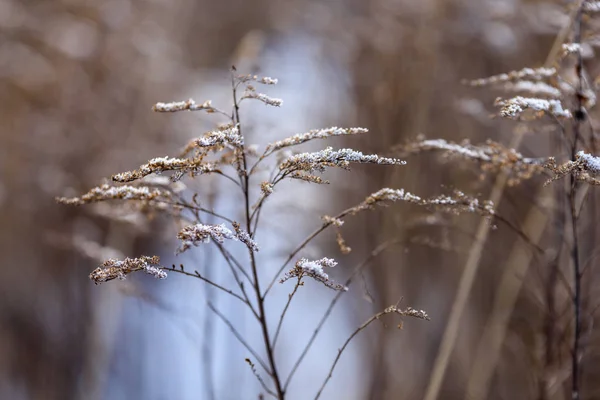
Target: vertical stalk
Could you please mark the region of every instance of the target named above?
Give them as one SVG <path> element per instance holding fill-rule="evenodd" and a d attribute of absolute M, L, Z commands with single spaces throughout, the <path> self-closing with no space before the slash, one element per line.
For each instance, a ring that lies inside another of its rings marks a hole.
<path fill-rule="evenodd" d="M 571 173 L 570 178 L 569 203 L 570 209 L 573 241 L 572 245 L 571 254 L 573 265 L 574 293 L 573 299 L 574 311 L 574 333 L 572 355 L 572 383 L 571 387 L 572 399 L 576 400 L 580 398 L 580 345 L 582 318 L 581 301 L 581 267 L 579 253 L 579 242 L 577 225 L 578 219 L 576 202 L 578 185 L 575 177 Z M 574 113 L 574 117 L 573 132 L 574 136 L 571 148 L 571 160 L 575 160 L 577 151 L 578 143 L 581 137 L 581 123 L 585 118 L 585 111 L 583 107 L 583 58 L 580 50 L 577 55 L 576 72 L 578 79 L 578 86 L 576 96 L 576 109 Z M 574 44 L 581 44 L 582 18 L 582 6 L 580 3 L 575 20 L 574 30 Z"/>
<path fill-rule="evenodd" d="M 253 279 L 253 285 L 258 305 L 258 316 L 270 368 L 271 376 L 275 385 L 277 396 L 279 400 L 284 400 L 285 396 L 285 391 L 282 385 L 276 366 L 273 347 L 271 343 L 270 335 L 268 330 L 267 319 L 264 304 L 265 297 L 261 295 L 261 291 L 257 268 L 257 264 L 254 252 L 250 248 L 249 250 Z M 242 168 L 241 173 L 242 187 L 244 194 L 245 209 L 246 229 L 249 234 L 252 234 L 250 204 L 249 177 L 244 146 L 242 144 Z M 235 121 L 238 125 L 239 134 L 243 137 L 242 132 L 239 114 L 239 107 L 237 99 L 237 86 L 235 81 L 235 77 L 232 76 L 232 83 L 234 107 L 234 115 Z"/>
<path fill-rule="evenodd" d="M 572 355 L 572 399 L 575 400 L 579 399 L 579 395 L 580 389 L 579 385 L 580 375 L 580 364 L 579 360 L 581 328 L 581 268 L 579 254 L 579 244 L 577 228 L 576 201 L 576 185 L 575 178 L 571 176 L 571 188 L 569 196 L 569 201 L 571 212 L 571 220 L 573 241 L 572 246 L 571 255 L 573 263 L 574 291 L 573 303 L 574 305 L 574 324 L 575 322 Z"/>

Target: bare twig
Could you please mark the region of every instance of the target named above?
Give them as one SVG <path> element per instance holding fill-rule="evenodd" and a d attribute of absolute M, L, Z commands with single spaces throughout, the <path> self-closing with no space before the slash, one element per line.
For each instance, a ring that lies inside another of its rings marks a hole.
<path fill-rule="evenodd" d="M 249 305 L 247 300 L 241 296 L 231 290 L 224 287 L 208 279 L 203 276 L 196 270 L 192 273 L 185 271 L 184 266 L 181 264 L 178 270 L 174 264 L 171 268 L 162 268 L 165 270 L 192 277 L 197 278 L 222 291 L 240 300 L 245 304 Z"/>
<path fill-rule="evenodd" d="M 248 358 L 244 359 L 249 366 L 253 374 L 257 379 L 265 391 L 270 395 L 276 398 L 277 398 L 277 394 L 270 389 L 265 382 L 256 369 L 256 368 L 253 362 Z"/>
<path fill-rule="evenodd" d="M 235 327 L 229 319 L 224 315 L 209 301 L 208 306 L 229 328 L 236 338 L 252 355 L 258 362 L 264 370 L 271 374 L 271 372 L 269 368 L 259 355 L 245 340 L 239 331 Z"/>
<path fill-rule="evenodd" d="M 328 374 L 316 395 L 315 400 L 319 399 L 325 387 L 331 378 L 334 370 L 343 352 L 354 337 L 374 321 L 387 314 L 395 313 L 404 316 L 409 316 L 427 320 L 429 320 L 429 318 L 425 312 L 416 310 L 409 308 L 405 310 L 400 310 L 397 304 L 389 307 L 371 317 L 355 330 L 348 338 L 340 349 L 330 369 Z"/>
<path fill-rule="evenodd" d="M 322 328 L 329 317 L 332 311 L 344 292 L 338 291 L 335 297 L 333 298 L 324 314 L 311 336 L 308 342 L 303 349 L 302 352 L 294 364 L 285 382 L 284 388 L 287 389 L 292 379 L 311 347 Z M 403 242 L 403 239 L 395 239 L 383 243 L 376 247 L 366 259 L 362 263 L 358 264 L 344 283 L 344 286 L 349 287 L 354 278 L 380 254 L 384 251 L 392 246 Z"/>
<path fill-rule="evenodd" d="M 279 320 L 273 339 L 272 343 L 273 349 L 276 345 L 276 343 L 283 324 L 284 319 L 291 302 L 299 287 L 302 286 L 302 276 L 298 276 L 297 281 L 291 294 L 288 295 L 288 299 L 279 319 Z"/>

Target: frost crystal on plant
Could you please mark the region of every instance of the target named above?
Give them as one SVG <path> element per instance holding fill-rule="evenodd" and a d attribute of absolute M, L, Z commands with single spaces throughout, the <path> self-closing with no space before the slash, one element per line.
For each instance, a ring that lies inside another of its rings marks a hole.
<path fill-rule="evenodd" d="M 558 165 L 554 157 L 550 157 L 545 166 L 554 173 L 554 176 L 545 182 L 546 185 L 552 182 L 571 174 L 578 180 L 594 185 L 600 185 L 600 180 L 592 176 L 600 174 L 600 158 L 589 154 L 583 151 L 579 151 L 576 155 L 575 160 L 568 161 L 561 165 Z"/>
<path fill-rule="evenodd" d="M 278 83 L 278 79 L 269 77 L 264 77 L 259 80 L 258 81 L 258 82 L 269 85 L 274 85 Z"/>
<path fill-rule="evenodd" d="M 283 100 L 278 98 L 274 98 L 262 93 L 259 93 L 253 90 L 248 90 L 243 95 L 242 99 L 255 99 L 260 101 L 270 106 L 279 107 L 283 104 Z"/>
<path fill-rule="evenodd" d="M 492 201 L 485 201 L 481 202 L 477 199 L 469 196 L 459 191 L 454 191 L 454 197 L 445 195 L 436 196 L 428 199 L 424 199 L 408 192 L 403 189 L 396 189 L 384 188 L 369 196 L 364 202 L 355 207 L 352 211 L 354 213 L 371 208 L 376 205 L 385 205 L 391 202 L 403 201 L 432 208 L 439 211 L 457 214 L 465 212 L 475 213 L 489 217 L 495 214 Z"/>
<path fill-rule="evenodd" d="M 576 53 L 578 53 L 582 51 L 582 45 L 579 43 L 564 43 L 566 44 L 562 44 L 562 49 L 564 54 L 566 55 Z"/>
<path fill-rule="evenodd" d="M 600 1 L 584 1 L 582 6 L 583 10 L 590 13 L 599 12 L 600 12 Z"/>
<path fill-rule="evenodd" d="M 120 199 L 125 200 L 154 200 L 160 197 L 166 198 L 170 197 L 169 193 L 156 189 L 151 189 L 147 187 L 137 187 L 125 185 L 123 186 L 112 186 L 105 184 L 98 187 L 93 188 L 87 193 L 79 197 L 69 198 L 63 197 L 55 198 L 59 203 L 71 205 L 80 205 L 108 200 L 116 200 Z"/>
<path fill-rule="evenodd" d="M 177 235 L 178 239 L 182 241 L 182 244 L 178 251 L 180 253 L 188 249 L 193 245 L 197 245 L 200 243 L 208 243 L 211 238 L 216 242 L 222 244 L 225 239 L 233 239 L 236 237 L 232 231 L 227 228 L 224 224 L 216 225 L 195 224 L 184 227 Z"/>
<path fill-rule="evenodd" d="M 368 129 L 359 127 L 355 128 L 347 128 L 332 127 L 324 129 L 317 129 L 301 134 L 297 134 L 288 138 L 278 141 L 268 145 L 265 153 L 268 154 L 283 148 L 301 144 L 314 139 L 322 139 L 335 136 L 354 135 L 368 132 Z"/>
<path fill-rule="evenodd" d="M 331 225 L 337 227 L 341 227 L 344 223 L 344 221 L 338 218 L 335 218 L 328 215 L 325 215 L 320 218 L 324 221 L 325 224 Z"/>
<path fill-rule="evenodd" d="M 548 68 L 543 67 L 535 69 L 529 68 L 524 68 L 520 70 L 496 75 L 490 77 L 467 81 L 462 82 L 471 86 L 483 86 L 497 84 L 512 81 L 517 81 L 525 79 L 538 81 L 549 78 L 557 74 L 557 70 L 554 68 Z"/>
<path fill-rule="evenodd" d="M 583 151 L 579 151 L 577 154 L 577 158 L 582 161 L 586 168 L 586 170 L 594 174 L 600 173 L 600 157 L 598 157 L 588 154 Z"/>
<path fill-rule="evenodd" d="M 446 141 L 442 139 L 428 140 L 420 138 L 419 140 L 400 147 L 400 154 L 416 154 L 428 151 L 443 151 L 446 157 L 458 157 L 479 162 L 482 173 L 491 172 L 497 173 L 503 171 L 507 173 L 509 177 L 508 184 L 512 186 L 517 184 L 523 180 L 530 178 L 544 171 L 543 165 L 546 160 L 542 159 L 527 158 L 515 150 L 507 147 L 499 143 L 489 140 L 485 144 L 479 145 L 474 145 L 466 140 L 459 144 Z"/>
<path fill-rule="evenodd" d="M 259 248 L 257 244 L 251 237 L 249 233 L 241 228 L 239 223 L 235 222 L 233 224 L 235 232 L 235 238 L 246 245 L 251 251 L 258 252 Z"/>
<path fill-rule="evenodd" d="M 238 148 L 244 145 L 243 137 L 239 135 L 239 130 L 237 126 L 226 126 L 224 129 L 220 129 L 208 132 L 202 137 L 194 139 L 187 145 L 183 152 L 183 156 L 187 154 L 192 150 L 196 148 L 218 151 L 226 147 L 233 148 Z"/>
<path fill-rule="evenodd" d="M 271 195 L 273 193 L 273 189 L 274 185 L 266 181 L 265 181 L 261 183 L 261 191 L 264 197 Z"/>
<path fill-rule="evenodd" d="M 286 273 L 284 277 L 280 281 L 281 284 L 288 280 L 295 277 L 300 279 L 306 276 L 310 277 L 322 283 L 326 286 L 334 290 L 343 291 L 347 291 L 349 288 L 334 282 L 329 278 L 328 274 L 324 272 L 324 267 L 332 268 L 337 265 L 337 262 L 332 259 L 326 258 L 312 261 L 302 258 L 295 265 L 291 270 Z"/>
<path fill-rule="evenodd" d="M 527 98 L 519 96 L 505 100 L 499 98 L 495 100 L 495 105 L 501 107 L 500 112 L 500 116 L 508 118 L 518 118 L 526 109 L 530 109 L 547 113 L 556 117 L 567 118 L 571 118 L 571 114 L 569 110 L 563 109 L 562 104 L 559 100 L 549 100 L 538 98 Z"/>
<path fill-rule="evenodd" d="M 561 91 L 553 86 L 550 85 L 544 82 L 537 82 L 525 80 L 514 82 L 508 82 L 504 84 L 502 88 L 507 91 L 518 92 L 524 92 L 533 95 L 540 96 L 546 96 L 554 98 L 559 98 L 561 95 Z"/>
<path fill-rule="evenodd" d="M 239 241 L 243 243 L 251 250 L 256 252 L 260 250 L 257 244 L 251 237 L 249 233 L 241 229 L 239 223 L 233 222 L 235 233 L 225 226 L 225 224 L 213 225 L 198 224 L 186 226 L 178 233 L 177 237 L 182 243 L 177 252 L 180 253 L 185 251 L 193 245 L 197 246 L 199 243 L 208 243 L 211 239 L 220 244 L 223 244 L 225 239 L 229 239 Z"/>
<path fill-rule="evenodd" d="M 160 102 L 155 104 L 152 109 L 156 112 L 174 112 L 187 110 L 190 111 L 199 111 L 203 110 L 209 112 L 214 112 L 215 110 L 212 106 L 211 100 L 208 100 L 203 103 L 199 105 L 191 98 L 186 101 L 173 102 L 165 103 Z"/>
<path fill-rule="evenodd" d="M 159 266 L 160 258 L 157 256 L 151 257 L 143 256 L 138 258 L 127 258 L 124 260 L 110 259 L 104 262 L 102 266 L 94 270 L 90 275 L 90 279 L 94 281 L 97 284 L 116 279 L 124 280 L 128 274 L 138 271 L 143 271 L 153 276 L 158 279 L 163 279 L 167 278 L 167 273 Z"/>
<path fill-rule="evenodd" d="M 326 167 L 337 167 L 345 169 L 349 169 L 350 163 L 369 163 L 385 165 L 403 165 L 407 162 L 400 160 L 391 158 L 381 157 L 377 155 L 364 155 L 362 152 L 350 149 L 333 150 L 331 147 L 325 149 L 317 152 L 303 153 L 292 156 L 284 162 L 280 164 L 279 169 L 286 174 L 290 174 L 297 171 L 301 171 L 310 173 L 315 171 L 324 172 Z"/>
<path fill-rule="evenodd" d="M 237 81 L 241 83 L 254 82 L 255 82 L 267 85 L 275 85 L 278 83 L 278 79 L 270 77 L 260 77 L 256 75 L 252 75 L 248 74 L 249 75 L 238 75 L 236 78 Z"/>
<path fill-rule="evenodd" d="M 147 163 L 140 166 L 139 169 L 133 171 L 129 171 L 113 175 L 112 180 L 118 182 L 129 182 L 140 179 L 153 173 L 159 173 L 167 171 L 175 171 L 179 173 L 174 176 L 176 181 L 181 175 L 187 172 L 191 172 L 193 176 L 203 174 L 214 172 L 218 170 L 217 166 L 212 163 L 206 163 L 199 160 L 194 160 L 179 158 L 170 158 L 165 156 L 152 159 Z"/>

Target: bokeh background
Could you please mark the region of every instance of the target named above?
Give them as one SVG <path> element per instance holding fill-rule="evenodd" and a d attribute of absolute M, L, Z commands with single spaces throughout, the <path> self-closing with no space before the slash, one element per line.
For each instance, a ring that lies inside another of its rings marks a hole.
<path fill-rule="evenodd" d="M 285 100 L 281 110 L 254 104 L 245 111 L 252 133 L 249 141 L 260 144 L 314 128 L 336 125 L 368 127 L 371 134 L 334 144 L 382 153 L 421 134 L 453 140 L 509 142 L 515 125 L 488 118 L 495 94 L 462 86 L 461 80 L 544 64 L 558 30 L 569 21 L 562 2 L 526 0 L 252 0 L 0 0 L 0 398 L 10 399 L 257 399 L 259 387 L 243 359 L 247 355 L 222 323 L 206 310 L 206 299 L 216 301 L 253 343 L 261 344 L 258 332 L 238 307 L 200 283 L 175 276 L 159 283 L 143 276 L 96 287 L 87 277 L 109 247 L 122 255 L 158 254 L 170 262 L 194 263 L 217 279 L 225 279 L 215 255 L 199 250 L 195 258 L 174 259 L 173 233 L 160 218 L 149 223 L 101 209 L 58 206 L 53 197 L 81 193 L 114 173 L 134 168 L 152 157 L 176 153 L 186 141 L 220 121 L 195 113 L 156 115 L 149 108 L 158 101 L 211 99 L 226 109 L 229 104 L 229 68 L 279 78 L 281 83 L 268 92 Z M 396 302 L 428 311 L 433 321 L 406 320 L 402 330 L 395 329 L 396 321 L 371 326 L 346 353 L 323 397 L 330 399 L 419 399 L 425 393 L 469 247 L 479 220 L 477 216 L 432 220 L 416 207 L 400 206 L 356 218 L 343 232 L 354 252 L 345 258 L 338 254 L 331 234 L 308 251 L 307 256 L 334 256 L 342 260 L 335 277 L 342 277 L 374 247 L 389 237 L 406 237 L 406 244 L 386 253 L 349 292 L 306 361 L 290 393 L 290 399 L 312 398 L 347 334 L 376 311 Z M 478 355 L 477 348 L 509 250 L 518 245 L 513 234 L 500 227 L 488 240 L 439 397 L 443 399 L 540 399 L 540 381 L 545 382 L 543 340 L 544 300 L 539 287 L 546 277 L 538 264 L 525 271 L 524 284 L 508 326 L 490 384 L 482 397 L 471 397 L 467 389 Z M 265 263 L 284 257 L 294 243 L 319 224 L 319 214 L 332 214 L 386 185 L 429 196 L 457 188 L 486 197 L 493 181 L 480 181 L 473 165 L 445 164 L 430 156 L 413 158 L 402 168 L 358 168 L 353 174 L 338 174 L 330 188 L 297 185 L 294 194 L 282 194 L 265 226 Z M 322 286 L 307 285 L 289 313 L 279 358 L 284 371 L 288 370 L 331 296 Z M 525 215 L 535 196 L 527 185 L 506 191 L 500 211 L 517 222 Z M 209 181 L 196 189 L 223 208 L 237 206 L 218 183 Z M 560 387 L 568 373 L 567 356 L 552 369 L 552 399 L 566 398 Z M 522 151 L 529 155 L 546 146 L 547 135 L 524 141 Z M 277 288 L 270 311 L 276 319 L 290 286 Z"/>

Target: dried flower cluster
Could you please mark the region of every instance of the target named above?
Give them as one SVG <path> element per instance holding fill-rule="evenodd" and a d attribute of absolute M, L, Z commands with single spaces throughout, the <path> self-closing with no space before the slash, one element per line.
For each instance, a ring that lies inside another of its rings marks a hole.
<path fill-rule="evenodd" d="M 544 82 L 538 82 L 522 80 L 515 82 L 508 82 L 503 85 L 502 89 L 508 92 L 526 93 L 530 95 L 539 96 L 544 96 L 552 98 L 559 98 L 561 95 L 561 91 L 555 87 L 551 85 Z"/>
<path fill-rule="evenodd" d="M 412 317 L 426 320 L 430 320 L 428 314 L 423 310 L 417 310 L 410 307 L 404 310 L 400 309 L 397 305 L 392 305 L 384 310 L 384 313 L 388 314 L 391 313 L 395 313 L 399 314 L 403 316 L 408 316 Z"/>
<path fill-rule="evenodd" d="M 251 82 L 255 82 L 267 85 L 276 85 L 279 80 L 269 77 L 260 78 L 255 75 L 238 75 L 235 79 L 234 88 L 241 84 L 245 84 L 245 90 L 240 100 L 241 101 L 245 99 L 254 99 L 263 102 L 264 104 L 276 107 L 280 107 L 283 103 L 282 99 L 272 97 L 263 93 L 258 92 L 254 86 L 248 83 Z"/>
<path fill-rule="evenodd" d="M 245 244 L 250 249 L 253 251 L 258 251 L 259 249 L 256 243 L 247 232 L 241 229 L 239 224 L 234 222 L 233 226 L 234 226 L 235 233 L 226 227 L 225 224 L 213 225 L 196 224 L 184 227 L 177 235 L 182 244 L 178 251 L 180 253 L 188 249 L 192 246 L 196 246 L 201 243 L 209 243 L 211 239 L 220 244 L 224 243 L 225 239 L 237 240 Z"/>
<path fill-rule="evenodd" d="M 160 265 L 160 258 L 156 256 L 151 257 L 144 256 L 137 258 L 127 258 L 123 260 L 110 259 L 104 262 L 102 266 L 94 270 L 90 275 L 91 280 L 98 284 L 115 279 L 124 280 L 128 274 L 138 271 L 142 271 L 153 276 L 158 279 L 163 279 L 167 278 L 167 274 Z"/>
<path fill-rule="evenodd" d="M 196 158 L 200 157 L 206 154 L 210 151 L 217 152 L 227 148 L 237 149 L 244 145 L 243 138 L 240 136 L 238 127 L 226 125 L 219 129 L 208 132 L 203 136 L 190 141 L 182 153 L 181 157 L 184 157 L 193 150 L 197 150 L 200 152 L 196 156 Z"/>
<path fill-rule="evenodd" d="M 565 176 L 572 175 L 579 181 L 588 183 L 594 185 L 600 185 L 600 180 L 594 177 L 600 173 L 600 158 L 586 153 L 583 151 L 579 151 L 576 156 L 575 160 L 566 162 L 562 164 L 558 165 L 554 157 L 549 158 L 549 159 L 545 166 L 554 174 L 553 177 L 546 181 L 547 184 L 565 177 Z"/>
<path fill-rule="evenodd" d="M 297 154 L 292 156 L 279 165 L 279 168 L 283 177 L 289 177 L 297 179 L 301 179 L 317 183 L 329 183 L 312 174 L 315 171 L 323 173 L 327 167 L 336 167 L 348 170 L 351 163 L 367 163 L 385 165 L 403 165 L 407 162 L 397 159 L 382 157 L 375 155 L 364 155 L 362 152 L 350 149 L 333 150 L 330 146 L 325 149 L 317 152 L 310 152 Z"/>
<path fill-rule="evenodd" d="M 559 118 L 571 118 L 572 116 L 569 110 L 564 109 L 560 100 L 549 100 L 538 98 L 529 98 L 519 96 L 504 100 L 500 98 L 496 99 L 495 104 L 496 106 L 500 107 L 500 114 L 502 117 L 514 119 L 519 117 L 528 109 L 535 111 L 536 113 L 533 117 L 538 117 L 544 114 L 547 114 Z"/>
<path fill-rule="evenodd" d="M 545 159 L 538 159 L 525 157 L 514 149 L 511 149 L 499 143 L 489 140 L 485 144 L 479 145 L 473 145 L 467 139 L 459 144 L 440 139 L 428 140 L 421 138 L 413 142 L 399 148 L 402 155 L 415 154 L 431 151 L 442 151 L 446 157 L 458 157 L 462 159 L 478 162 L 480 168 L 482 180 L 485 176 L 484 172 L 490 172 L 495 173 L 504 172 L 508 174 L 509 179 L 508 184 L 513 186 L 519 183 L 543 172 Z"/>
<path fill-rule="evenodd" d="M 325 224 L 330 225 L 337 227 L 341 227 L 344 223 L 345 222 L 341 219 L 333 217 L 326 215 L 325 215 L 321 217 Z"/>
<path fill-rule="evenodd" d="M 314 139 L 323 139 L 338 136 L 353 135 L 367 133 L 367 129 L 358 127 L 356 128 L 349 128 L 331 127 L 324 129 L 317 129 L 301 134 L 297 134 L 288 138 L 278 141 L 268 145 L 265 151 L 265 156 L 266 156 L 278 150 L 307 142 Z"/>
<path fill-rule="evenodd" d="M 63 197 L 56 198 L 56 201 L 63 204 L 74 205 L 80 205 L 109 200 L 136 200 L 145 201 L 161 199 L 167 199 L 171 196 L 168 192 L 143 186 L 137 187 L 127 185 L 114 187 L 104 183 L 103 185 L 93 188 L 88 192 L 78 197 L 69 198 Z"/>
<path fill-rule="evenodd" d="M 273 193 L 273 190 L 274 186 L 272 183 L 265 181 L 261 183 L 261 193 L 262 193 L 264 197 L 268 196 Z"/>
<path fill-rule="evenodd" d="M 492 201 L 481 201 L 475 198 L 469 196 L 459 191 L 455 191 L 453 196 L 441 195 L 426 199 L 420 197 L 410 193 L 402 189 L 396 189 L 384 188 L 372 194 L 362 203 L 352 209 L 352 214 L 376 206 L 386 205 L 390 203 L 401 201 L 407 202 L 427 207 L 437 211 L 453 213 L 453 214 L 470 213 L 475 213 L 487 217 L 492 217 L 495 213 Z"/>
<path fill-rule="evenodd" d="M 600 1 L 584 1 L 582 5 L 583 11 L 590 13 L 600 12 Z"/>
<path fill-rule="evenodd" d="M 563 55 L 564 56 L 571 54 L 575 54 L 581 52 L 582 50 L 582 45 L 579 43 L 566 43 L 562 45 Z"/>
<path fill-rule="evenodd" d="M 520 70 L 513 71 L 475 80 L 466 80 L 462 83 L 472 86 L 484 86 L 502 84 L 509 82 L 515 82 L 524 80 L 539 81 L 553 77 L 557 74 L 557 70 L 554 68 L 547 68 L 543 67 L 541 68 L 524 68 Z"/>
<path fill-rule="evenodd" d="M 210 113 L 218 111 L 212 107 L 212 102 L 208 100 L 201 104 L 197 104 L 193 99 L 188 99 L 190 100 L 185 101 L 165 103 L 160 102 L 155 104 L 152 109 L 156 112 L 165 112 L 190 111 L 205 111 Z"/>
<path fill-rule="evenodd" d="M 252 86 L 248 86 L 246 91 L 244 93 L 242 99 L 255 99 L 260 101 L 267 105 L 273 106 L 275 107 L 279 107 L 283 104 L 283 100 L 278 98 L 274 98 L 262 93 L 257 92 Z"/>
<path fill-rule="evenodd" d="M 295 267 L 288 271 L 280 281 L 281 284 L 292 278 L 297 278 L 300 280 L 304 277 L 310 277 L 323 284 L 327 287 L 339 291 L 346 291 L 349 289 L 342 285 L 336 283 L 330 279 L 328 274 L 324 272 L 324 268 L 334 268 L 338 263 L 332 259 L 327 258 L 311 261 L 303 258 L 296 262 Z"/>
<path fill-rule="evenodd" d="M 177 172 L 170 178 L 174 181 L 179 180 L 186 173 L 190 173 L 194 176 L 210 173 L 218 171 L 217 166 L 213 163 L 203 162 L 202 160 L 164 157 L 159 157 L 153 159 L 142 165 L 136 170 L 120 173 L 112 176 L 112 180 L 118 182 L 129 182 L 140 179 L 146 176 L 154 173 L 159 174 L 168 171 L 173 171 Z"/>
<path fill-rule="evenodd" d="M 235 232 L 235 238 L 247 246 L 250 250 L 254 252 L 258 252 L 259 248 L 256 242 L 252 238 L 249 233 L 242 229 L 241 228 L 239 223 L 233 221 L 233 225 Z"/>
<path fill-rule="evenodd" d="M 269 77 L 260 77 L 256 75 L 252 75 L 248 74 L 246 75 L 238 75 L 236 78 L 237 81 L 241 83 L 254 82 L 255 82 L 267 85 L 275 85 L 278 83 L 278 79 Z"/>

